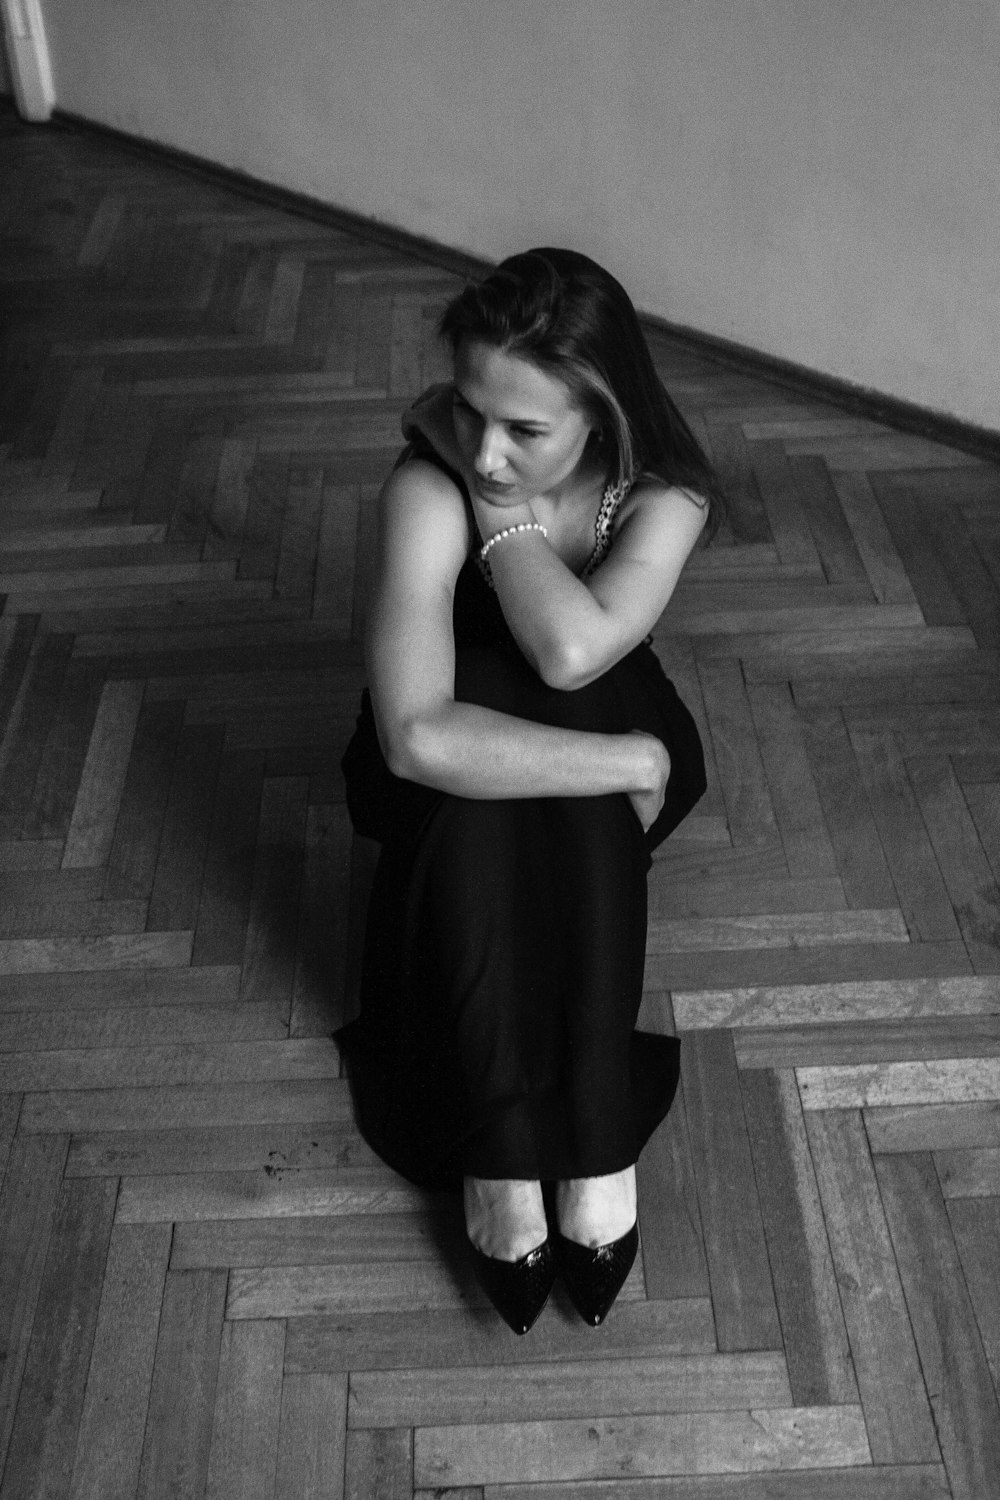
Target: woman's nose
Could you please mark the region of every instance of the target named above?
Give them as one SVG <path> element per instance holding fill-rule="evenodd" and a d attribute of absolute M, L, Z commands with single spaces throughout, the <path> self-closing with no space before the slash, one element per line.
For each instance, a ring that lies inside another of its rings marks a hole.
<path fill-rule="evenodd" d="M 485 477 L 493 474 L 503 467 L 505 459 L 502 430 L 494 426 L 484 425 L 475 460 L 475 467 L 478 473 Z"/>

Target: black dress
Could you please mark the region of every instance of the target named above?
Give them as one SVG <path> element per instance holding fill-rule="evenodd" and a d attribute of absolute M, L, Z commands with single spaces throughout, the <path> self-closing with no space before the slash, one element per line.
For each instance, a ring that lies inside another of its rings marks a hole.
<path fill-rule="evenodd" d="M 664 808 L 646 834 L 626 795 L 490 800 L 464 799 L 394 777 L 381 756 L 368 694 L 343 763 L 349 812 L 357 831 L 382 843 L 367 918 L 359 1017 L 336 1034 L 346 1053 L 359 1126 L 368 1143 L 390 1166 L 420 1186 L 458 1186 L 463 1176 L 557 1180 L 614 1173 L 630 1165 L 670 1107 L 678 1080 L 679 1042 L 634 1030 L 642 993 L 649 852 L 674 829 L 705 791 L 703 752 L 693 720 L 645 642 L 588 687 L 566 693 L 546 686 L 521 654 L 477 560 L 470 556 L 458 577 L 455 597 L 456 699 L 561 727 L 611 733 L 642 729 L 662 739 L 672 759 Z M 416 449 L 462 481 L 418 436 Z"/>

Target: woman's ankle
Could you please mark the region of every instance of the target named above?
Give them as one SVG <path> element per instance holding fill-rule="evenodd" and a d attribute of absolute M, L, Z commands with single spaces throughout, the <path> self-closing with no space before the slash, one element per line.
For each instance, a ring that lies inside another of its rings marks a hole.
<path fill-rule="evenodd" d="M 635 1168 L 631 1166 L 622 1171 L 593 1178 L 572 1179 L 558 1183 L 556 1191 L 556 1207 L 560 1234 L 590 1250 L 620 1239 L 635 1223 L 637 1206 Z"/>
<path fill-rule="evenodd" d="M 482 1253 L 494 1259 L 513 1262 L 521 1259 L 544 1242 L 548 1233 L 541 1186 L 537 1181 L 517 1179 L 480 1179 L 466 1176 L 463 1189 L 466 1229 L 469 1240 Z"/>

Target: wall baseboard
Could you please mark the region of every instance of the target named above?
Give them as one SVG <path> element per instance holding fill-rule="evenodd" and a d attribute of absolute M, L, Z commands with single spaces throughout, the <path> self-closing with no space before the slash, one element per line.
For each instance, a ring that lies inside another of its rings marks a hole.
<path fill-rule="evenodd" d="M 680 342 L 697 354 L 751 378 L 767 380 L 795 392 L 827 402 L 851 414 L 973 454 L 987 462 L 1000 464 L 1000 430 L 985 429 L 958 418 L 844 380 L 656 316 L 643 314 L 642 323 Z M 288 189 L 178 149 L 138 137 L 71 112 L 56 109 L 50 125 L 100 135 L 126 149 L 263 202 L 335 228 L 349 230 L 451 272 L 476 280 L 491 268 L 491 262 Z"/>

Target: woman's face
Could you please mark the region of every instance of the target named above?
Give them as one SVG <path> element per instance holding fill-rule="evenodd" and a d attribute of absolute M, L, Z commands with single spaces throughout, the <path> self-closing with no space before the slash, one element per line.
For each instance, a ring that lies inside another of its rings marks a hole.
<path fill-rule="evenodd" d="M 560 491 L 577 474 L 592 427 L 588 419 L 572 399 L 565 384 L 528 361 L 483 343 L 466 341 L 459 346 L 455 359 L 454 427 L 460 449 L 473 472 L 475 488 L 483 499 L 495 505 L 516 505 L 541 494 L 559 498 Z"/>

